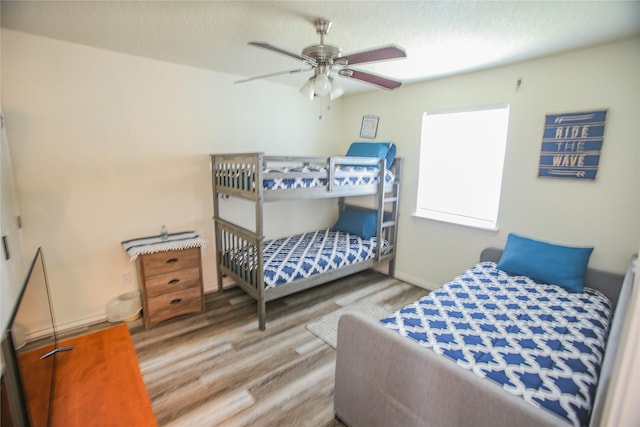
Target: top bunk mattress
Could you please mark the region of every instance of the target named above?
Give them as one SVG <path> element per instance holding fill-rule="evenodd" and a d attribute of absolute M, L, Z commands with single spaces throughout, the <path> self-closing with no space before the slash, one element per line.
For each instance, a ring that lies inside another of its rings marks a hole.
<path fill-rule="evenodd" d="M 387 327 L 427 348 L 454 361 L 457 365 L 497 384 L 507 391 L 538 407 L 543 407 L 576 426 L 584 425 L 588 423 L 606 343 L 611 313 L 611 303 L 604 295 L 586 287 L 583 293 L 576 293 L 554 285 L 540 284 L 525 276 L 511 276 L 499 269 L 491 262 L 482 262 L 430 294 L 380 321 Z"/>
<path fill-rule="evenodd" d="M 274 190 L 297 189 L 323 187 L 328 185 L 329 168 L 324 166 L 318 166 L 308 165 L 300 167 L 289 167 L 265 168 L 263 171 L 267 176 L 263 178 L 263 188 L 266 190 Z M 334 173 L 333 186 L 339 187 L 354 186 L 370 184 L 377 184 L 379 181 L 379 167 L 337 166 Z M 385 170 L 385 183 L 392 183 L 394 179 L 393 171 Z M 278 174 L 287 175 L 279 178 Z"/>

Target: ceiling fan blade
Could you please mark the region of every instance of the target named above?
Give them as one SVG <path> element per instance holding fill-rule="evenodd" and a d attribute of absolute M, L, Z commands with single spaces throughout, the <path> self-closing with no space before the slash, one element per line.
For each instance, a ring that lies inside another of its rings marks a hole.
<path fill-rule="evenodd" d="M 308 56 L 295 53 L 277 47 L 264 42 L 248 42 L 248 44 L 254 46 L 262 48 L 291 57 L 291 58 L 302 61 L 312 66 L 316 66 L 317 64 L 314 58 Z"/>
<path fill-rule="evenodd" d="M 340 61 L 345 60 L 347 65 L 351 65 L 369 62 L 380 61 L 400 58 L 404 58 L 407 56 L 405 51 L 397 45 L 388 45 L 344 56 L 340 57 Z"/>
<path fill-rule="evenodd" d="M 311 68 L 305 68 L 303 69 L 297 69 L 286 71 L 276 72 L 248 78 L 240 80 L 234 82 L 234 84 L 242 83 L 265 78 L 281 75 L 288 74 L 292 74 L 302 72 L 310 71 L 313 69 Z"/>
<path fill-rule="evenodd" d="M 354 79 L 386 89 L 392 90 L 397 88 L 401 86 L 403 82 L 382 76 L 370 73 L 357 70 L 349 69 L 342 69 L 337 73 L 341 76 Z"/>

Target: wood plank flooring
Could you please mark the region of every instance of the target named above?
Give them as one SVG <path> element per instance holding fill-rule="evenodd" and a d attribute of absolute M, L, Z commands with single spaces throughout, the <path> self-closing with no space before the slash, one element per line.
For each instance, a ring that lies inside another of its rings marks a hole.
<path fill-rule="evenodd" d="M 368 301 L 393 311 L 426 294 L 427 290 L 403 283 L 372 270 L 369 270 L 304 292 L 267 303 L 267 331 L 258 331 L 255 302 L 237 287 L 206 296 L 206 311 L 202 314 L 186 316 L 164 322 L 148 330 L 143 329 L 141 319 L 129 324 L 143 377 L 152 402 L 154 412 L 160 426 L 342 426 L 333 416 L 333 399 L 335 350 L 304 328 L 306 324 L 354 302 Z"/>

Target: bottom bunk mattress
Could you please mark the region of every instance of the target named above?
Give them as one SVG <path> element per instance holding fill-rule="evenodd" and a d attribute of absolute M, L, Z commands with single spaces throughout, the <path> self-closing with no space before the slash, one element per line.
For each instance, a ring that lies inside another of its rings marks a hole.
<path fill-rule="evenodd" d="M 358 263 L 366 260 L 375 258 L 377 249 L 377 238 L 364 239 L 356 235 L 327 229 L 319 230 L 271 240 L 267 240 L 263 243 L 264 277 L 264 283 L 265 289 L 274 288 L 281 285 Z M 234 270 L 241 269 L 253 269 L 255 257 L 250 247 L 231 249 L 227 256 Z M 388 241 L 383 240 L 380 253 L 385 254 L 389 251 Z"/>
<path fill-rule="evenodd" d="M 543 407 L 577 426 L 587 424 L 589 418 L 605 348 L 611 312 L 611 302 L 600 292 L 587 288 L 581 293 L 572 292 L 562 287 L 537 283 L 528 277 L 508 275 L 491 262 L 481 262 L 442 287 L 382 320 L 385 326 L 454 361 L 457 365 L 497 384 L 507 391 L 538 407 Z"/>

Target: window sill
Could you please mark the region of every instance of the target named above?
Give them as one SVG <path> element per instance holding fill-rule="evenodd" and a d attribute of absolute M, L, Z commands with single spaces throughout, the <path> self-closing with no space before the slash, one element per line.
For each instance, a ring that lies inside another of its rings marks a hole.
<path fill-rule="evenodd" d="M 477 223 L 472 223 L 472 221 L 465 222 L 429 216 L 417 212 L 413 212 L 410 216 L 421 219 L 435 221 L 448 224 L 466 227 L 476 229 L 495 232 L 499 231 L 499 228 L 497 226 L 493 226 L 485 225 Z"/>

